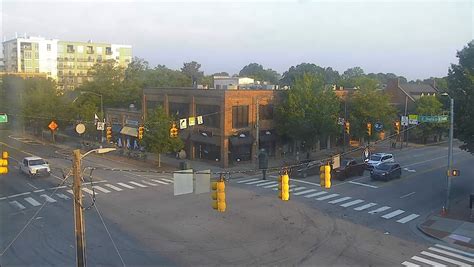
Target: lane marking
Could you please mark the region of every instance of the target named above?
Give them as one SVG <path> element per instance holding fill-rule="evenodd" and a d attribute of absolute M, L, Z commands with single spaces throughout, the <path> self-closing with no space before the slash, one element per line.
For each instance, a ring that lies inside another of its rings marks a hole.
<path fill-rule="evenodd" d="M 291 179 L 291 181 L 294 181 L 307 184 L 314 185 L 320 187 L 321 187 L 321 185 L 316 183 L 309 182 L 296 179 Z"/>
<path fill-rule="evenodd" d="M 143 188 L 149 187 L 142 184 L 132 181 L 129 181 L 129 183 Z"/>
<path fill-rule="evenodd" d="M 151 179 L 153 181 L 161 184 L 168 185 L 169 183 L 159 180 Z"/>
<path fill-rule="evenodd" d="M 397 221 L 398 223 L 402 223 L 403 224 L 412 220 L 420 216 L 417 214 L 412 214 L 410 215 L 405 217 L 398 220 Z"/>
<path fill-rule="evenodd" d="M 374 214 L 382 212 L 387 210 L 391 208 L 391 207 L 388 206 L 384 206 L 379 208 L 368 212 L 370 214 Z"/>
<path fill-rule="evenodd" d="M 439 244 L 435 244 L 436 247 L 438 247 L 448 250 L 464 255 L 470 257 L 474 257 L 474 254 L 472 253 L 470 253 L 460 250 L 450 247 Z"/>
<path fill-rule="evenodd" d="M 328 199 L 333 198 L 339 196 L 339 194 L 332 194 L 328 195 L 321 197 L 315 199 L 319 201 Z"/>
<path fill-rule="evenodd" d="M 7 198 L 8 197 L 1 197 L 0 200 L 3 200 Z"/>
<path fill-rule="evenodd" d="M 384 215 L 382 216 L 381 217 L 385 219 L 390 219 L 401 214 L 405 212 L 406 211 L 400 210 L 396 210 L 392 212 Z"/>
<path fill-rule="evenodd" d="M 362 186 L 373 188 L 377 188 L 379 187 L 375 186 L 367 184 L 357 182 L 353 181 L 349 181 L 348 183 Z"/>
<path fill-rule="evenodd" d="M 69 197 L 61 193 L 56 193 L 57 196 L 63 199 L 67 200 L 71 199 Z"/>
<path fill-rule="evenodd" d="M 122 189 L 113 185 L 109 184 L 103 184 L 106 186 L 113 189 L 114 190 L 118 191 L 122 191 Z"/>
<path fill-rule="evenodd" d="M 304 196 L 306 198 L 310 198 L 316 196 L 322 195 L 328 193 L 325 191 L 321 191 L 316 193 L 315 193 Z"/>
<path fill-rule="evenodd" d="M 422 251 L 421 254 L 437 259 L 454 264 L 458 265 L 459 266 L 466 267 L 470 267 L 471 265 L 455 260 L 442 256 L 428 252 L 424 251 Z"/>
<path fill-rule="evenodd" d="M 359 211 L 361 211 L 377 205 L 377 203 L 370 203 L 354 208 L 354 210 Z"/>
<path fill-rule="evenodd" d="M 261 183 L 265 183 L 267 181 L 265 180 L 256 180 L 258 181 L 254 181 L 245 183 L 243 184 L 250 185 Z"/>
<path fill-rule="evenodd" d="M 67 190 L 67 192 L 68 192 L 74 196 L 74 194 L 73 190 Z"/>
<path fill-rule="evenodd" d="M 415 256 L 410 259 L 412 259 L 429 265 L 439 267 L 448 267 L 445 265 L 441 264 L 437 262 L 432 261 L 421 257 Z"/>
<path fill-rule="evenodd" d="M 264 186 L 264 188 L 270 188 L 275 187 L 279 185 L 277 182 L 276 184 L 267 186 Z"/>
<path fill-rule="evenodd" d="M 117 184 L 129 189 L 133 189 L 135 188 L 127 184 L 123 183 L 119 182 L 121 183 L 117 183 Z"/>
<path fill-rule="evenodd" d="M 338 198 L 340 199 L 333 200 L 327 203 L 333 204 L 335 204 L 351 199 L 351 197 L 344 197 L 342 198 Z"/>
<path fill-rule="evenodd" d="M 410 196 L 414 194 L 415 194 L 415 192 L 411 192 L 411 193 L 401 196 L 400 199 Z"/>
<path fill-rule="evenodd" d="M 15 206 L 21 210 L 26 208 L 24 207 L 26 206 L 24 206 L 17 201 L 13 201 L 9 202 L 11 205 Z"/>
<path fill-rule="evenodd" d="M 342 207 L 349 207 L 354 205 L 359 204 L 363 202 L 364 202 L 364 200 L 358 199 L 356 200 L 355 200 L 339 205 Z"/>
<path fill-rule="evenodd" d="M 160 178 L 161 180 L 166 181 L 170 183 L 174 183 L 174 181 L 169 179 L 164 178 Z"/>
<path fill-rule="evenodd" d="M 307 188 L 305 187 L 296 187 L 294 188 L 289 190 L 289 192 L 292 192 L 302 190 Z"/>
<path fill-rule="evenodd" d="M 24 198 L 24 200 L 31 204 L 33 206 L 38 206 L 42 204 L 40 203 L 31 197 L 26 197 L 28 198 Z"/>
<path fill-rule="evenodd" d="M 19 196 L 27 195 L 31 193 L 32 192 L 25 192 L 23 193 L 17 194 L 8 196 L 7 198 L 13 198 Z"/>
<path fill-rule="evenodd" d="M 406 261 L 401 264 L 408 267 L 419 267 L 421 266 L 416 264 L 409 262 Z"/>
<path fill-rule="evenodd" d="M 292 184 L 290 185 L 289 186 L 290 189 L 297 186 L 293 184 Z M 274 188 L 271 190 L 277 191 L 278 189 L 279 188 Z"/>
<path fill-rule="evenodd" d="M 266 185 L 273 184 L 276 182 L 274 181 L 270 181 L 268 182 L 262 183 L 260 184 L 255 185 L 257 186 L 262 186 Z"/>
<path fill-rule="evenodd" d="M 318 191 L 315 189 L 309 189 L 307 190 L 306 190 L 294 193 L 293 195 L 299 196 L 300 195 L 313 192 Z"/>
<path fill-rule="evenodd" d="M 56 200 L 45 194 L 41 194 L 43 195 L 39 195 L 44 198 L 45 198 L 46 201 L 52 203 L 57 202 Z"/>
<path fill-rule="evenodd" d="M 45 191 L 45 189 L 42 189 L 38 190 L 32 191 L 36 193 Z"/>
<path fill-rule="evenodd" d="M 83 191 L 88 193 L 92 195 L 94 194 L 97 195 L 97 192 L 94 192 L 94 191 L 87 188 L 81 188 Z"/>
<path fill-rule="evenodd" d="M 94 188 L 104 193 L 109 193 L 112 192 L 108 190 L 99 186 L 95 185 L 94 184 Z"/>
<path fill-rule="evenodd" d="M 155 184 L 144 180 L 140 181 L 143 182 L 145 184 L 152 186 L 158 186 L 158 184 Z"/>
<path fill-rule="evenodd" d="M 27 183 L 27 184 L 35 189 L 39 189 L 38 188 L 30 183 Z"/>
<path fill-rule="evenodd" d="M 254 178 L 252 179 L 240 180 L 236 182 L 238 183 L 242 183 L 254 181 L 259 179 L 258 178 Z"/>
<path fill-rule="evenodd" d="M 468 257 L 462 256 L 458 254 L 450 252 L 435 248 L 431 247 L 428 249 L 439 253 L 440 253 L 457 258 L 470 262 L 474 263 L 474 259 Z"/>
<path fill-rule="evenodd" d="M 48 190 L 60 189 L 68 187 L 66 186 L 56 186 L 58 187 L 48 188 Z"/>

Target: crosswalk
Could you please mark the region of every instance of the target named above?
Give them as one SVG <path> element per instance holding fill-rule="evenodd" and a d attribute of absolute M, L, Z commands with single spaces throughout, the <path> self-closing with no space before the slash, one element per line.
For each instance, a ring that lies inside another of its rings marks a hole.
<path fill-rule="evenodd" d="M 440 244 L 436 244 L 427 249 L 410 258 L 410 259 L 401 263 L 403 266 L 414 267 L 429 265 L 434 266 L 474 266 L 474 254 L 448 246 Z"/>
<path fill-rule="evenodd" d="M 336 193 L 330 193 L 319 188 L 309 188 L 302 186 L 298 186 L 294 184 L 290 184 L 290 188 L 291 196 L 298 196 L 314 200 L 318 202 L 326 202 L 333 205 L 336 205 L 342 208 L 351 209 L 358 212 L 365 212 L 371 215 L 377 215 L 384 219 L 389 220 L 393 219 L 396 223 L 405 224 L 414 220 L 420 216 L 417 214 L 411 213 L 411 214 L 403 210 L 381 205 L 377 203 L 367 201 L 363 199 L 359 199 L 341 195 Z M 235 183 L 245 185 L 250 185 L 265 189 L 278 190 L 278 182 L 276 181 L 263 180 L 256 178 L 249 179 L 237 180 Z"/>
<path fill-rule="evenodd" d="M 65 191 L 58 191 L 52 195 L 47 193 L 44 189 L 31 192 L 27 192 L 3 198 L 1 199 L 7 199 L 10 206 L 16 210 L 24 210 L 30 207 L 36 207 L 41 206 L 44 202 L 53 203 L 58 202 L 58 200 L 68 200 L 72 199 L 74 195 L 73 190 L 68 189 L 64 186 L 61 187 Z M 120 192 L 126 190 L 134 190 L 140 188 L 144 188 L 168 185 L 172 184 L 173 180 L 165 178 L 157 178 L 148 180 L 107 183 L 94 184 L 93 188 L 82 187 L 83 194 L 96 195 L 108 194 L 114 192 Z M 42 192 L 40 195 L 34 194 Z"/>

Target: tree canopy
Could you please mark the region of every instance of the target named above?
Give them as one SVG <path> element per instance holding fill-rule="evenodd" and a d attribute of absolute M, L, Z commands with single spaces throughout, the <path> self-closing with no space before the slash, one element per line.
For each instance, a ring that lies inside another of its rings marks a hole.
<path fill-rule="evenodd" d="M 183 67 L 181 69 L 182 73 L 191 79 L 192 83 L 191 85 L 195 84 L 194 83 L 198 84 L 204 75 L 205 74 L 201 71 L 200 70 L 201 64 L 197 63 L 196 61 L 192 61 L 192 62 L 183 63 Z"/>
<path fill-rule="evenodd" d="M 279 74 L 275 71 L 271 69 L 264 69 L 263 66 L 257 63 L 251 63 L 241 68 L 243 69 L 239 72 L 239 76 L 244 77 L 248 77 L 253 78 L 259 81 L 264 81 L 269 82 L 272 84 L 278 84 L 280 78 L 280 74 Z"/>

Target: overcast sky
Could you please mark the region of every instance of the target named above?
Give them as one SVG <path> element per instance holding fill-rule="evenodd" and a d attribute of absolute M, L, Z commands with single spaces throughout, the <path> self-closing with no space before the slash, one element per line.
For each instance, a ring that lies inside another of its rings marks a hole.
<path fill-rule="evenodd" d="M 472 0 L 462 1 L 330 1 L 291 0 L 281 1 L 257 0 L 253 1 L 161 1 L 40 1 L 3 0 L 1 8 L 2 22 L 0 30 L 3 38 L 10 39 L 17 35 L 40 36 L 65 40 L 107 42 L 133 45 L 133 55 L 145 59 L 153 66 L 163 64 L 174 69 L 179 69 L 183 62 L 196 61 L 202 64 L 202 69 L 207 74 L 223 71 L 233 74 L 249 63 L 256 62 L 282 73 L 290 67 L 305 62 L 336 69 L 341 73 L 349 67 L 360 66 L 367 72 L 392 72 L 410 79 L 446 76 L 450 63 L 457 63 L 456 51 L 461 49 L 474 38 L 474 6 Z"/>

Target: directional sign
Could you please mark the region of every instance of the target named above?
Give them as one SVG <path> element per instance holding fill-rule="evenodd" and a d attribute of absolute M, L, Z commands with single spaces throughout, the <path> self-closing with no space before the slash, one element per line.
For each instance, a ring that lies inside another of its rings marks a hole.
<path fill-rule="evenodd" d="M 97 130 L 102 131 L 105 129 L 105 123 L 103 122 L 97 122 Z"/>
<path fill-rule="evenodd" d="M 363 155 L 364 159 L 365 160 L 369 158 L 370 154 L 369 148 L 365 148 Z"/>
<path fill-rule="evenodd" d="M 0 113 L 0 123 L 6 123 L 8 122 L 8 118 L 7 114 L 3 113 Z"/>
<path fill-rule="evenodd" d="M 409 120 L 409 124 L 412 124 L 417 125 L 418 123 L 418 115 L 412 115 L 414 114 L 408 116 Z"/>
<path fill-rule="evenodd" d="M 186 129 L 187 127 L 187 120 L 185 119 L 180 119 L 180 123 L 179 126 L 180 124 L 180 129 Z"/>
<path fill-rule="evenodd" d="M 343 118 L 338 118 L 338 124 L 340 125 L 344 125 L 345 121 L 345 119 Z"/>
<path fill-rule="evenodd" d="M 379 132 L 382 131 L 383 127 L 383 124 L 379 122 L 376 122 L 374 125 L 374 127 L 375 131 Z"/>
<path fill-rule="evenodd" d="M 199 125 L 203 124 L 203 117 L 202 116 L 198 116 L 197 118 L 197 122 Z"/>
<path fill-rule="evenodd" d="M 418 117 L 419 122 L 436 123 L 440 123 L 449 121 L 448 120 L 448 116 L 446 115 L 435 116 L 431 116 L 419 115 Z"/>
<path fill-rule="evenodd" d="M 408 126 L 409 119 L 408 121 L 408 116 L 401 116 L 401 120 L 399 121 L 401 121 L 401 125 L 406 126 Z"/>
<path fill-rule="evenodd" d="M 193 117 L 189 117 L 189 121 L 188 125 L 190 126 L 194 126 L 196 124 L 196 120 L 195 119 L 197 118 Z"/>
<path fill-rule="evenodd" d="M 54 122 L 56 121 L 51 121 L 49 125 L 48 124 L 48 128 L 52 131 L 55 131 L 58 127 L 58 125 Z"/>

